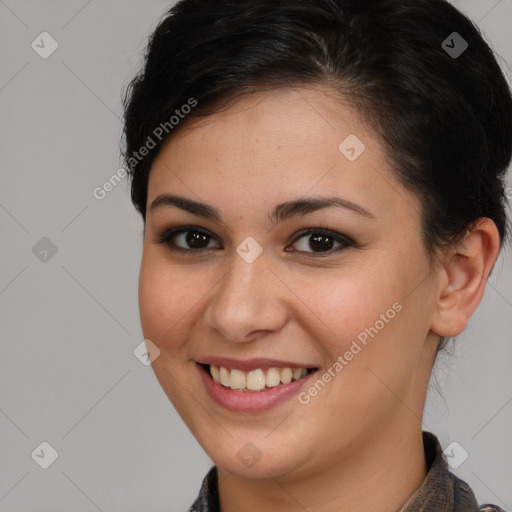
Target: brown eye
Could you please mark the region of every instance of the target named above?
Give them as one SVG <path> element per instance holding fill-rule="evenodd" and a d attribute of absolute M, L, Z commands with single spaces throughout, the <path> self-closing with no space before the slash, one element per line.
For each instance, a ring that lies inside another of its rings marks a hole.
<path fill-rule="evenodd" d="M 157 238 L 157 243 L 167 246 L 170 250 L 186 254 L 198 253 L 209 250 L 222 248 L 215 239 L 212 234 L 201 228 L 193 226 L 184 226 L 167 229 Z M 347 237 L 341 234 L 330 230 L 315 228 L 311 228 L 303 231 L 295 239 L 292 245 L 298 245 L 297 252 L 322 256 L 327 256 L 341 251 L 356 244 Z M 286 252 L 292 252 L 287 247 Z M 212 242 L 218 245 L 211 246 Z"/>
<path fill-rule="evenodd" d="M 166 231 L 159 236 L 157 243 L 166 245 L 173 251 L 188 253 L 198 252 L 216 247 L 209 247 L 210 242 L 214 240 L 213 236 L 206 231 L 200 228 L 192 226 L 185 226 L 187 227 L 172 228 Z"/>
<path fill-rule="evenodd" d="M 338 252 L 346 248 L 354 245 L 353 241 L 344 236 L 339 233 L 333 232 L 329 230 L 321 230 L 317 228 L 311 228 L 301 233 L 299 237 L 295 239 L 294 244 L 299 246 L 298 251 L 313 254 L 330 254 Z"/>

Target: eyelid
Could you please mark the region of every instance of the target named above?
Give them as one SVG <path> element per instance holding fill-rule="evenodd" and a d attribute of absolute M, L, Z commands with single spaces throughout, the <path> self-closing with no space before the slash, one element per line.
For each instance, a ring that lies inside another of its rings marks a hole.
<path fill-rule="evenodd" d="M 326 227 L 319 225 L 313 228 L 306 228 L 298 232 L 293 238 L 292 243 L 294 243 L 301 238 L 308 235 L 316 233 L 326 234 L 330 236 L 339 242 L 344 243 L 348 245 L 355 245 L 355 242 L 349 237 Z"/>

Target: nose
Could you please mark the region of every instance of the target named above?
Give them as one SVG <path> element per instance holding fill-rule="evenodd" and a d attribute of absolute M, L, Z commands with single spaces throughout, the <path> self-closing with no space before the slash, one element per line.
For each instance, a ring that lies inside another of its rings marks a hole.
<path fill-rule="evenodd" d="M 270 269 L 264 251 L 253 263 L 247 263 L 235 251 L 230 268 L 214 289 L 211 295 L 204 314 L 204 318 L 208 328 L 215 330 L 223 339 L 234 342 L 247 342 L 255 340 L 264 332 L 276 331 L 282 328 L 287 320 L 286 294 L 287 289 L 277 276 L 275 270 Z"/>

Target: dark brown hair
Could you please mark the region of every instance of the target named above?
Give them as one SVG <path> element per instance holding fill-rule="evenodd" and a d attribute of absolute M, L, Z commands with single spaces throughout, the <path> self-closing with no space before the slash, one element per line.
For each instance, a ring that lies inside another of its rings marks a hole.
<path fill-rule="evenodd" d="M 181 0 L 168 11 L 150 38 L 143 67 L 128 87 L 125 97 L 125 161 L 131 177 L 131 197 L 135 206 L 145 220 L 148 178 L 153 160 L 165 140 L 192 116 L 209 114 L 221 100 L 235 97 L 243 92 L 273 87 L 325 84 L 338 91 L 371 123 L 389 155 L 401 182 L 420 197 L 422 204 L 423 238 L 430 255 L 436 248 L 454 243 L 461 238 L 478 218 L 487 217 L 493 220 L 499 230 L 502 246 L 507 234 L 506 200 L 504 182 L 512 150 L 512 102 L 510 90 L 492 51 L 472 22 L 445 0 Z"/>

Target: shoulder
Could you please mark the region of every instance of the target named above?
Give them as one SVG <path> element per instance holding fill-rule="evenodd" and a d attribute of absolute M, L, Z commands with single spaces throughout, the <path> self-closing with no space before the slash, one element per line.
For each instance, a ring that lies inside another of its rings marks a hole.
<path fill-rule="evenodd" d="M 506 512 L 505 510 L 494 504 L 485 504 L 478 506 L 473 491 L 467 483 L 452 473 L 448 471 L 448 474 L 453 486 L 454 510 L 456 512 L 465 512 L 471 510 L 481 512 Z"/>
<path fill-rule="evenodd" d="M 452 473 L 448 472 L 449 477 L 452 482 L 453 487 L 454 511 L 459 512 L 465 512 L 471 510 L 482 512 L 506 512 L 505 510 L 494 504 L 485 504 L 478 506 L 473 491 L 467 483 Z"/>
<path fill-rule="evenodd" d="M 445 507 L 444 510 L 452 512 L 506 512 L 497 505 L 489 504 L 478 505 L 474 492 L 466 482 L 451 472 L 438 439 L 434 434 L 427 432 L 423 432 L 424 445 L 428 471 L 427 477 L 424 483 L 422 495 L 429 496 L 435 496 L 431 504 L 428 500 L 424 503 L 436 507 L 441 503 Z M 428 507 L 420 510 L 430 510 Z M 413 508 L 410 510 L 417 510 Z"/>
<path fill-rule="evenodd" d="M 199 493 L 196 499 L 187 512 L 220 512 L 220 507 L 218 491 L 218 479 L 217 468 L 214 464 L 203 479 Z"/>

